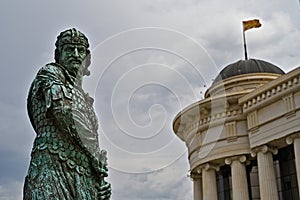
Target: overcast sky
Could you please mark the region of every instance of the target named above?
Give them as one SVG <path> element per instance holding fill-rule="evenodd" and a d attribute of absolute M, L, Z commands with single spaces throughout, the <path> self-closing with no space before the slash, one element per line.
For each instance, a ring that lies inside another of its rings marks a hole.
<path fill-rule="evenodd" d="M 249 57 L 268 61 L 280 67 L 287 72 L 299 66 L 300 48 L 300 6 L 298 0 L 226 0 L 183 0 L 127 0 L 91 1 L 67 0 L 62 1 L 54 0 L 50 1 L 30 0 L 25 1 L 9 0 L 1 0 L 0 5 L 0 45 L 1 64 L 0 85 L 1 89 L 0 108 L 0 200 L 21 199 L 23 183 L 29 165 L 31 148 L 35 135 L 27 116 L 26 105 L 27 92 L 38 69 L 45 64 L 53 61 L 54 53 L 54 45 L 57 35 L 63 30 L 74 27 L 86 34 L 90 42 L 92 54 L 91 77 L 86 78 L 84 87 L 95 99 L 95 108 L 98 115 L 101 127 L 99 131 L 101 147 L 108 150 L 109 180 L 112 184 L 112 200 L 179 200 L 192 199 L 192 183 L 187 176 L 189 169 L 185 144 L 171 131 L 172 121 L 177 113 L 189 104 L 202 98 L 205 91 L 220 70 L 227 65 L 243 58 L 242 21 L 257 18 L 262 24 L 262 28 L 246 31 Z"/>

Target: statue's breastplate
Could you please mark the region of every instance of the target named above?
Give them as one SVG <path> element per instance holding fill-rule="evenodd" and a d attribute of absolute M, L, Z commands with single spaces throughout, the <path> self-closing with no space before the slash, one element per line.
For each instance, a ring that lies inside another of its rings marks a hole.
<path fill-rule="evenodd" d="M 83 90 L 72 85 L 68 83 L 63 87 L 64 99 L 60 100 L 62 103 L 62 109 L 67 108 L 71 108 L 71 112 L 76 126 L 76 123 L 81 123 L 79 124 L 83 126 L 88 130 L 96 134 L 98 127 L 98 121 L 92 105 L 94 100 L 86 94 L 85 94 Z M 55 121 L 53 117 L 49 117 L 46 112 L 47 109 L 45 100 L 38 96 L 35 96 L 32 100 L 31 106 L 32 108 L 32 112 L 33 126 L 37 134 L 37 135 L 41 134 L 45 132 L 58 132 L 57 128 L 58 127 L 54 125 Z"/>
<path fill-rule="evenodd" d="M 75 124 L 74 124 L 80 138 L 83 143 L 92 154 L 97 157 L 99 155 L 95 155 L 99 152 L 98 134 L 97 133 L 98 125 L 98 121 L 93 109 L 92 105 L 93 103 L 93 99 L 86 94 L 84 92 L 81 88 L 78 88 L 69 84 L 67 84 L 68 91 L 70 91 L 70 97 L 72 100 L 71 106 L 72 114 Z"/>
<path fill-rule="evenodd" d="M 55 123 L 55 119 L 47 114 L 46 101 L 37 96 L 32 99 L 31 107 L 32 105 L 32 113 L 33 125 L 37 135 L 33 147 L 32 154 L 38 151 L 45 151 L 57 156 L 57 158 L 66 163 L 71 169 L 75 169 L 79 174 L 90 174 L 90 163 L 87 154 L 82 149 L 75 139 L 58 128 L 60 127 Z M 97 136 L 98 122 L 92 106 L 92 98 L 90 97 L 80 88 L 75 87 L 68 83 L 62 89 L 64 98 L 58 101 L 62 101 L 62 107 L 71 108 L 72 116 L 77 132 L 84 145 L 88 146 L 88 149 L 95 152 L 99 151 L 98 141 Z"/>
<path fill-rule="evenodd" d="M 86 94 L 84 92 L 82 89 L 67 83 L 66 86 L 68 94 L 64 94 L 67 96 L 71 99 L 72 99 L 71 104 L 72 115 L 76 122 L 83 124 L 87 127 L 86 128 L 95 133 L 97 132 L 98 126 L 98 121 L 96 115 L 92 106 L 93 102 L 93 99 Z"/>

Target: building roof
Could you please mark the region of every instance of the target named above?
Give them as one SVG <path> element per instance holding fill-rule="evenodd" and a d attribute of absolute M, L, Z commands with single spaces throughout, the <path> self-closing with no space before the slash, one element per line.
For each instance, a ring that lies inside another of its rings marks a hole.
<path fill-rule="evenodd" d="M 218 75 L 215 79 L 213 83 L 214 84 L 228 78 L 244 74 L 257 73 L 269 73 L 280 74 L 282 75 L 286 73 L 278 67 L 268 62 L 260 60 L 254 59 L 250 59 L 248 60 L 240 60 L 225 67 Z"/>

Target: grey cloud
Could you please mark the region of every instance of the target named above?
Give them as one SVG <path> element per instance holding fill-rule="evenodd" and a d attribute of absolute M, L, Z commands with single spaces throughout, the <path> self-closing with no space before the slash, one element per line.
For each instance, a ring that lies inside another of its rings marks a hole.
<path fill-rule="evenodd" d="M 6 184 L 0 183 L 0 199 L 3 200 L 11 200 L 22 199 L 22 193 L 23 183 L 22 181 L 10 180 L 6 182 L 4 183 Z"/>
<path fill-rule="evenodd" d="M 126 184 L 122 184 L 118 185 L 123 187 L 119 188 L 114 189 L 121 192 L 116 192 L 116 195 L 112 198 L 119 199 L 125 199 L 123 200 L 132 199 L 136 200 L 139 199 L 151 199 L 170 200 L 174 200 L 191 199 L 192 195 L 190 190 L 191 184 L 187 184 L 185 183 L 188 179 L 185 173 L 185 171 L 181 169 L 184 168 L 184 164 L 183 159 L 178 160 L 177 165 L 179 167 L 173 167 L 171 166 L 158 171 L 152 173 L 136 174 L 130 174 L 118 173 L 114 172 L 113 176 L 127 177 L 119 181 L 123 183 L 123 180 L 126 180 Z"/>

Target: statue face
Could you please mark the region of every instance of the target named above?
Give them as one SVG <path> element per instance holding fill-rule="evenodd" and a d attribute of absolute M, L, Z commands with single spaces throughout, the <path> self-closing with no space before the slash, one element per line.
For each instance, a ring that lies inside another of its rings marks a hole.
<path fill-rule="evenodd" d="M 78 44 L 66 44 L 62 46 L 61 51 L 60 57 L 59 59 L 59 63 L 65 67 L 67 67 L 66 68 L 70 74 L 74 75 L 78 75 L 78 71 L 80 73 L 82 73 L 84 61 L 87 55 L 87 50 L 85 46 Z"/>

